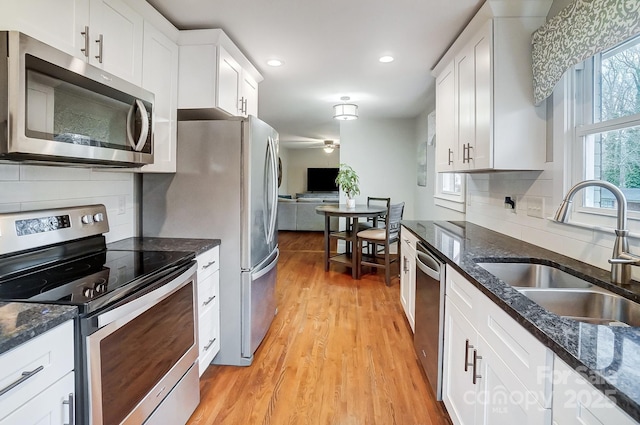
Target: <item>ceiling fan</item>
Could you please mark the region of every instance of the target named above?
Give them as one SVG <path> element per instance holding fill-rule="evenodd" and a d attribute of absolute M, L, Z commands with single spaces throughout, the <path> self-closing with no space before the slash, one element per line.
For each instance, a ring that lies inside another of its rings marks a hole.
<path fill-rule="evenodd" d="M 323 149 L 326 153 L 331 153 L 335 150 L 333 149 L 338 149 L 340 148 L 340 144 L 338 143 L 336 143 L 332 140 L 324 140 L 324 144 Z"/>

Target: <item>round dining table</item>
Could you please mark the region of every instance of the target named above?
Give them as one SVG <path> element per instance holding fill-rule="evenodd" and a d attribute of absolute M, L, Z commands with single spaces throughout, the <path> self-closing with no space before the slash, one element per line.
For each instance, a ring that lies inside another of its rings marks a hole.
<path fill-rule="evenodd" d="M 330 262 L 336 262 L 346 265 L 351 268 L 353 279 L 359 279 L 356 250 L 357 248 L 357 230 L 356 226 L 360 217 L 373 218 L 374 222 L 374 227 L 377 223 L 377 218 L 387 213 L 387 209 L 385 206 L 358 204 L 352 208 L 348 208 L 346 204 L 329 204 L 316 207 L 316 213 L 325 216 L 324 242 L 324 258 L 325 272 L 329 270 Z M 331 256 L 330 249 L 330 242 L 331 238 L 345 240 L 346 244 L 346 252 Z M 343 217 L 346 219 L 346 226 L 345 230 L 332 232 L 330 228 L 330 216 Z"/>

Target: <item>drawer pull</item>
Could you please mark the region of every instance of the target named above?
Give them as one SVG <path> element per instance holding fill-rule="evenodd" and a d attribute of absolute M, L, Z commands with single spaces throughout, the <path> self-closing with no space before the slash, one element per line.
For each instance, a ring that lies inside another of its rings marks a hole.
<path fill-rule="evenodd" d="M 207 264 L 203 266 L 203 269 L 206 269 L 215 264 L 217 262 L 214 260 L 212 261 Z"/>
<path fill-rule="evenodd" d="M 74 425 L 74 413 L 75 409 L 74 404 L 74 394 L 70 393 L 68 397 L 68 400 L 63 400 L 62 404 L 64 405 L 68 405 L 69 416 L 69 420 L 68 424 L 66 423 L 63 425 Z"/>
<path fill-rule="evenodd" d="M 211 297 L 208 300 L 203 303 L 203 306 L 206 306 L 213 301 L 216 297 L 215 295 Z"/>
<path fill-rule="evenodd" d="M 477 379 L 481 379 L 483 377 L 479 374 L 477 374 L 477 361 L 482 359 L 482 356 L 477 355 L 477 351 L 475 350 L 474 349 L 473 356 L 473 369 L 472 373 L 473 377 L 472 378 L 472 383 L 475 385 L 477 383 Z"/>
<path fill-rule="evenodd" d="M 469 349 L 475 348 L 474 347 L 474 346 L 470 344 L 468 338 L 465 342 L 465 358 L 464 363 L 465 361 L 464 370 L 466 372 L 468 371 L 468 367 L 473 365 L 473 363 L 471 362 L 469 362 L 469 356 L 468 358 Z"/>
<path fill-rule="evenodd" d="M 5 394 L 21 384 L 36 374 L 44 369 L 44 365 L 42 365 L 32 371 L 28 372 L 22 372 L 22 376 L 17 380 L 6 387 L 0 390 L 0 396 Z"/>
<path fill-rule="evenodd" d="M 214 338 L 208 341 L 210 342 L 204 347 L 204 351 L 208 351 L 216 340 L 216 338 Z"/>

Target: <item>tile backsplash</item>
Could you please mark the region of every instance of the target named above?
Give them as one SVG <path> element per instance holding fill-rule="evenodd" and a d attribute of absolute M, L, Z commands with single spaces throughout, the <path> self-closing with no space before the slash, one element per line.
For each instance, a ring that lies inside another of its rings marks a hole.
<path fill-rule="evenodd" d="M 514 172 L 504 172 L 481 174 L 468 174 L 467 179 L 467 195 L 466 220 L 490 229 L 568 256 L 607 270 L 611 268 L 607 260 L 611 258 L 614 241 L 613 229 L 581 226 L 573 224 L 560 224 L 548 219 L 553 216 L 564 194 L 558 173 L 552 169 L 542 171 Z M 640 223 L 629 221 L 632 234 L 630 242 L 632 252 L 640 252 L 638 234 Z M 507 209 L 504 204 L 506 195 L 516 200 L 516 210 Z M 634 267 L 632 271 L 634 279 L 640 280 L 640 268 Z"/>
<path fill-rule="evenodd" d="M 102 204 L 106 205 L 110 228 L 109 233 L 105 235 L 108 243 L 114 241 L 137 235 L 137 208 L 135 204 L 135 173 L 103 171 L 89 168 L 79 168 L 64 166 L 44 166 L 9 163 L 0 163 L 0 212 L 10 212 L 92 204 Z"/>

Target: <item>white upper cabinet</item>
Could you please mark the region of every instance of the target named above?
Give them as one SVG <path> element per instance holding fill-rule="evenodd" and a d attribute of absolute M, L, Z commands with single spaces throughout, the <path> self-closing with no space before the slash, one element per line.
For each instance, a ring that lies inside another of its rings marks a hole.
<path fill-rule="evenodd" d="M 530 38 L 533 31 L 545 22 L 546 11 L 535 11 L 538 16 L 498 16 L 491 3 L 487 2 L 434 69 L 436 80 L 436 117 L 437 121 L 436 168 L 438 172 L 506 170 L 531 170 L 542 169 L 546 158 L 546 105 L 534 106 L 533 97 Z"/>
<path fill-rule="evenodd" d="M 121 0 L 22 0 L 13 2 L 0 15 L 0 26 L 4 29 L 17 30 L 25 33 L 43 42 L 137 85 L 141 84 L 142 72 L 143 17 Z"/>
<path fill-rule="evenodd" d="M 138 85 L 142 84 L 143 17 L 121 0 L 90 0 L 90 19 L 88 23 L 90 36 L 89 45 L 89 63 L 128 81 Z"/>
<path fill-rule="evenodd" d="M 242 53 L 220 29 L 205 30 L 181 31 L 179 42 L 180 49 L 179 66 L 178 108 L 184 111 L 190 110 L 197 114 L 197 110 L 205 110 L 207 114 L 220 114 L 228 116 L 238 116 L 257 115 L 258 97 L 258 84 L 263 78 Z"/>
<path fill-rule="evenodd" d="M 149 23 L 145 21 L 144 28 L 144 36 L 142 88 L 155 93 L 154 163 L 141 168 L 141 172 L 176 172 L 177 111 L 178 57 L 178 45 Z"/>
<path fill-rule="evenodd" d="M 84 57 L 80 49 L 84 48 L 85 41 L 82 33 L 89 20 L 89 0 L 21 0 L 4 2 L 0 16 L 0 27 L 5 30 L 15 30 L 23 32 L 41 41 L 67 53 L 79 57 Z"/>

